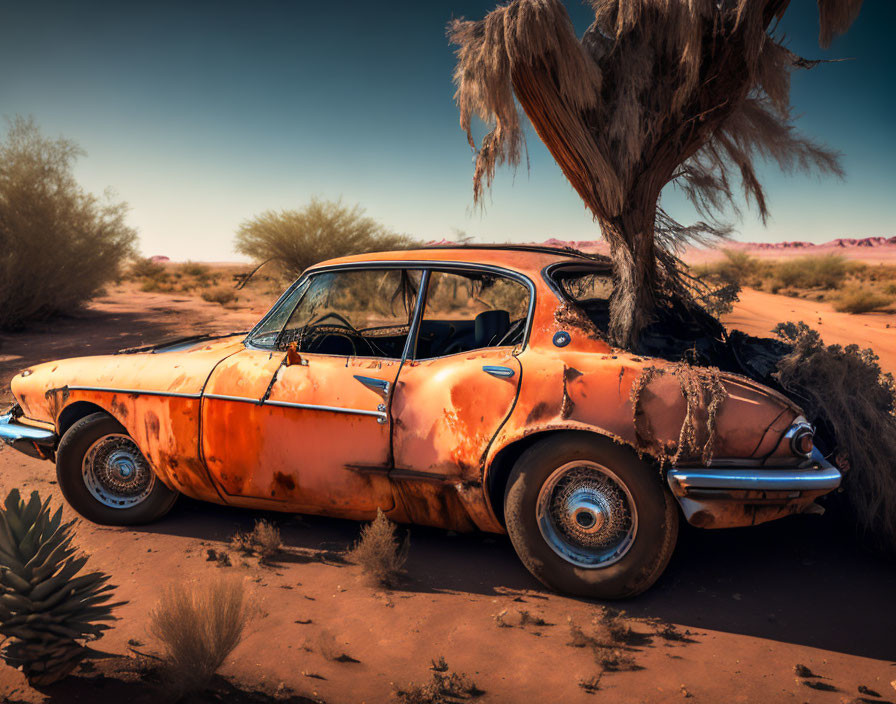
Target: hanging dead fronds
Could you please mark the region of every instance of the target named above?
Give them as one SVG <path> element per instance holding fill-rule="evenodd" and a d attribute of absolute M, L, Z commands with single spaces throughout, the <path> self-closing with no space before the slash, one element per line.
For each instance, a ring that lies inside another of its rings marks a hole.
<path fill-rule="evenodd" d="M 784 168 L 840 173 L 837 155 L 796 133 L 789 111 L 790 71 L 815 65 L 792 54 L 768 29 L 784 13 L 788 0 L 591 0 L 596 19 L 579 41 L 561 0 L 515 0 L 477 21 L 453 21 L 448 36 L 458 46 L 455 78 L 461 125 L 477 155 L 473 181 L 474 201 L 479 203 L 500 164 L 518 165 L 525 150 L 520 107 L 600 226 L 611 248 L 616 284 L 611 307 L 610 339 L 619 346 L 635 347 L 639 331 L 649 323 L 661 291 L 681 276 L 673 258 L 676 244 L 700 232 L 710 240 L 725 229 L 713 223 L 720 212 L 735 205 L 737 179 L 764 219 L 769 209 L 752 161 L 757 157 L 771 159 Z M 657 239 L 656 216 L 660 191 L 673 180 L 712 222 L 666 228 L 663 237 Z M 859 11 L 859 0 L 819 0 L 822 44 L 846 29 Z M 490 129 L 477 146 L 473 135 L 472 118 L 479 117 Z"/>
<path fill-rule="evenodd" d="M 687 458 L 699 455 L 705 465 L 711 460 L 716 437 L 716 420 L 717 414 L 728 394 L 720 378 L 719 370 L 713 367 L 697 367 L 683 361 L 666 367 L 648 366 L 644 368 L 629 392 L 638 451 L 652 455 L 663 465 L 667 462 L 674 465 L 683 457 Z M 642 397 L 656 379 L 667 374 L 672 376 L 678 381 L 685 404 L 685 410 L 677 442 L 672 448 L 658 440 L 650 425 L 648 416 L 642 408 Z M 700 445 L 700 437 L 705 437 L 704 442 Z"/>
<path fill-rule="evenodd" d="M 896 427 L 896 386 L 892 375 L 881 371 L 876 355 L 869 349 L 861 349 L 857 346 L 824 345 L 817 331 L 811 329 L 804 323 L 785 323 L 774 330 L 780 339 L 792 346 L 792 350 L 778 361 L 775 376 L 785 391 L 799 402 L 810 421 L 818 426 L 821 436 L 827 436 L 835 442 L 837 450 L 831 460 L 846 471 L 843 487 L 858 526 L 876 541 L 896 550 Z"/>

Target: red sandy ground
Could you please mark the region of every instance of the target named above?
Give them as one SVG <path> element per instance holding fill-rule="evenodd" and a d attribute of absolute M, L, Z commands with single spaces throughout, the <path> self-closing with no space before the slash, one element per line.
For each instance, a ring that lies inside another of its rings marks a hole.
<path fill-rule="evenodd" d="M 330 702 L 391 702 L 394 688 L 429 679 L 431 659 L 445 658 L 453 671 L 465 673 L 485 692 L 480 702 L 807 702 L 894 701 L 896 673 L 896 568 L 891 560 L 868 551 L 833 517 L 798 516 L 754 528 L 713 532 L 684 528 L 668 571 L 648 594 L 614 606 L 625 609 L 633 629 L 648 636 L 628 649 L 638 670 L 605 674 L 595 695 L 586 693 L 578 684 L 599 671 L 589 650 L 570 646 L 569 620 L 588 631 L 604 605 L 547 592 L 522 568 L 505 536 L 461 535 L 412 526 L 407 581 L 391 592 L 368 586 L 357 567 L 343 563 L 339 554 L 357 538 L 359 525 L 346 521 L 236 510 L 182 499 L 167 519 L 136 530 L 100 527 L 81 521 L 77 542 L 91 554 L 90 566 L 112 574 L 117 598 L 127 600 L 113 629 L 94 645 L 101 651 L 128 657 L 131 639 L 141 642 L 136 650 L 154 652 L 155 645 L 146 633 L 148 614 L 165 584 L 229 573 L 246 579 L 264 611 L 221 672 L 241 689 L 288 692 Z M 132 346 L 170 335 L 247 328 L 263 310 L 229 310 L 188 297 L 115 291 L 77 317 L 43 325 L 24 333 L 0 337 L 0 384 L 5 388 L 15 370 L 39 361 Z M 817 325 L 828 342 L 869 344 L 878 351 L 886 368 L 896 372 L 896 315 L 840 315 L 825 304 L 748 291 L 727 322 L 754 334 L 766 334 L 777 321 L 802 319 Z M 20 673 L 0 664 L 0 698 L 10 702 L 155 702 L 157 694 L 138 681 L 128 687 L 104 674 L 101 660 L 93 672 L 84 670 L 42 694 L 27 687 Z M 235 530 L 248 529 L 261 516 L 279 523 L 287 550 L 272 567 L 234 556 L 234 567 L 219 567 L 205 559 L 207 548 L 224 549 Z M 0 447 L 0 496 L 15 486 L 61 501 L 52 466 Z M 329 634 L 354 662 L 329 661 L 320 651 Z M 674 624 L 687 640 L 667 640 L 657 635 L 654 619 Z M 821 676 L 821 689 L 810 688 L 793 671 L 799 663 Z M 548 622 L 543 626 L 518 626 L 521 609 Z M 858 694 L 860 684 L 882 694 L 882 698 Z M 499 627 L 494 616 L 503 611 L 510 627 Z"/>

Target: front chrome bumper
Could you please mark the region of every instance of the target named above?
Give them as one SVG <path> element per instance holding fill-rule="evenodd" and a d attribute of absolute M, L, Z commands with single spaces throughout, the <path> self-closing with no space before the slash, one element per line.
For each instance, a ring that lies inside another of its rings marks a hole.
<path fill-rule="evenodd" d="M 752 525 L 795 513 L 822 509 L 814 504 L 815 499 L 838 488 L 842 480 L 842 472 L 830 463 L 815 449 L 810 460 L 811 466 L 791 468 L 736 467 L 716 468 L 672 468 L 667 473 L 667 483 L 680 505 L 687 520 L 694 525 L 706 528 L 734 527 Z"/>
<path fill-rule="evenodd" d="M 27 455 L 40 459 L 51 459 L 54 454 L 57 438 L 54 432 L 22 424 L 18 422 L 13 412 L 8 412 L 0 416 L 0 439 L 9 446 Z"/>

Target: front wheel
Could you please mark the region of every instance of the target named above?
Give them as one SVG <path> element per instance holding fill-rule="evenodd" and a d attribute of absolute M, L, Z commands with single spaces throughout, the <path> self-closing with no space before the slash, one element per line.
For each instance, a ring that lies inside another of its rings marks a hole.
<path fill-rule="evenodd" d="M 103 413 L 94 413 L 76 422 L 61 439 L 57 452 L 57 478 L 64 497 L 78 513 L 95 523 L 124 526 L 146 523 L 162 517 L 173 507 L 178 495 L 159 481 L 140 450 L 121 425 L 113 418 Z"/>
<path fill-rule="evenodd" d="M 562 592 L 593 598 L 616 599 L 632 597 L 649 588 L 660 576 L 672 555 L 678 534 L 678 514 L 674 499 L 662 484 L 656 471 L 626 448 L 603 438 L 578 435 L 556 435 L 535 445 L 522 454 L 512 470 L 505 493 L 505 517 L 507 530 L 519 557 L 532 574 L 547 586 Z"/>

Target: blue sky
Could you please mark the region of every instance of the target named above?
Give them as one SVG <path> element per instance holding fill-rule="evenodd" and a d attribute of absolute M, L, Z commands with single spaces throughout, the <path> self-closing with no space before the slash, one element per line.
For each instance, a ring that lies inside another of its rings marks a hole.
<path fill-rule="evenodd" d="M 536 136 L 529 135 L 530 170 L 500 171 L 484 213 L 471 208 L 472 155 L 459 128 L 451 80 L 454 58 L 444 27 L 453 16 L 480 18 L 496 4 L 469 0 L 418 2 L 192 2 L 188 3 L 8 2 L 0 3 L 0 115 L 33 115 L 46 134 L 71 137 L 89 153 L 77 166 L 77 176 L 86 189 L 99 193 L 109 186 L 132 207 L 128 221 L 139 230 L 143 254 L 210 260 L 234 260 L 233 235 L 240 222 L 266 209 L 299 208 L 315 195 L 359 204 L 390 228 L 426 239 L 448 237 L 461 228 L 481 241 L 533 241 L 553 237 L 578 240 L 599 238 L 598 229 Z M 802 130 L 843 153 L 847 180 L 783 175 L 773 168 L 763 169 L 773 215 L 766 229 L 749 210 L 739 224 L 739 239 L 763 241 L 799 239 L 820 242 L 836 237 L 896 235 L 894 54 L 890 36 L 896 13 L 893 0 L 868 0 L 853 30 L 824 52 L 817 45 L 817 14 L 813 0 L 794 0 L 780 27 L 795 51 L 809 57 L 851 57 L 852 61 L 822 65 L 794 77 L 793 102 Z M 694 217 L 679 195 L 667 188 L 663 205 L 684 222 Z M 584 3 L 566 3 L 580 33 L 593 17 Z"/>

